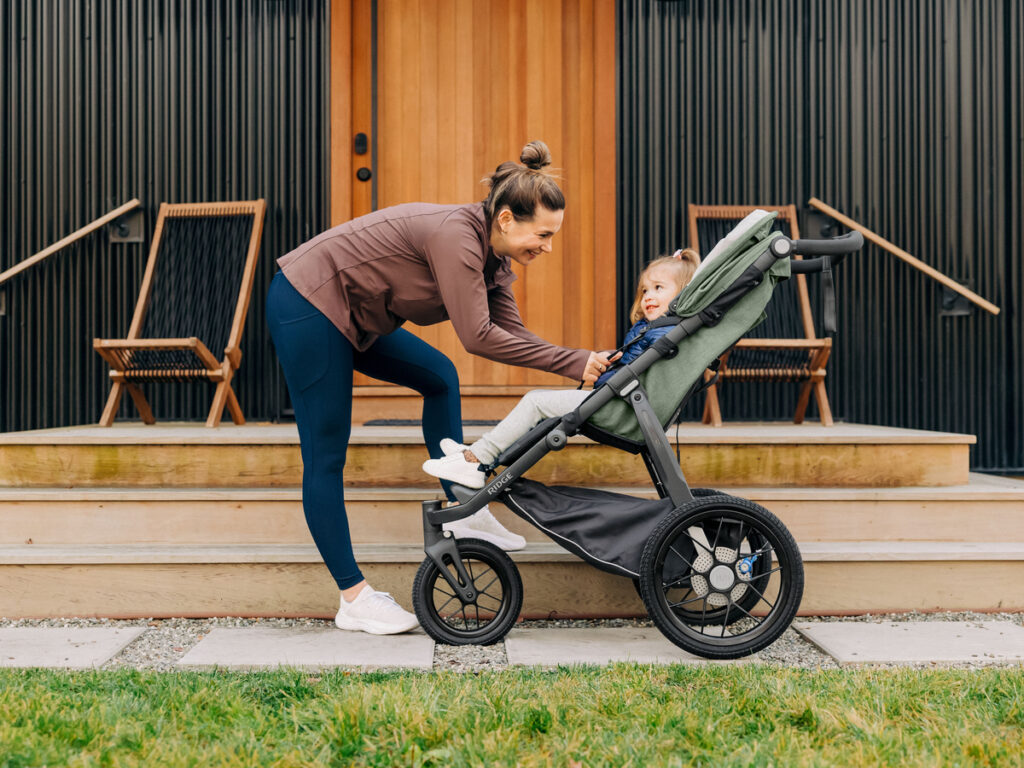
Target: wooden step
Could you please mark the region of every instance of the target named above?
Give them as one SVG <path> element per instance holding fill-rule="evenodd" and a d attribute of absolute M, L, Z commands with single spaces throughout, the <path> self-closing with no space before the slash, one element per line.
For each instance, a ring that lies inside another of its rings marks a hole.
<path fill-rule="evenodd" d="M 117 617 L 224 616 L 332 616 L 337 606 L 337 591 L 313 546 L 273 547 L 0 547 L 0 617 L 91 616 Z M 1024 609 L 1024 544 L 935 542 L 895 543 L 822 542 L 803 546 L 807 584 L 800 612 L 804 615 L 902 611 L 1018 611 Z M 531 544 L 526 551 L 513 554 L 524 579 L 524 617 L 635 616 L 645 612 L 628 579 L 602 573 L 552 544 Z M 398 545 L 356 548 L 365 576 L 379 589 L 390 591 L 406 608 L 411 606 L 410 588 L 424 553 L 417 547 Z"/>
<path fill-rule="evenodd" d="M 192 424 L 152 425 L 130 424 L 108 428 L 94 426 L 0 434 L 0 487 L 48 487 L 58 481 L 65 487 L 300 487 L 302 468 L 295 425 L 223 426 L 214 430 Z M 688 481 L 694 486 L 894 487 L 963 485 L 968 482 L 969 446 L 975 442 L 974 436 L 856 425 L 735 424 L 718 428 L 691 424 L 669 434 L 670 442 L 677 445 Z M 415 487 L 425 482 L 421 464 L 428 457 L 417 428 L 354 426 L 344 478 L 351 487 Z M 640 458 L 575 436 L 565 450 L 548 456 L 529 472 L 530 477 L 550 484 L 589 485 L 596 479 L 619 486 L 648 487 L 651 482 Z M 484 428 L 467 428 L 467 440 L 473 440 Z"/>
<path fill-rule="evenodd" d="M 140 488 L 16 489 L 0 489 L 0 546 L 80 544 L 84 545 L 159 544 L 169 546 L 235 544 L 312 544 L 301 507 L 301 491 L 289 488 L 237 489 Z M 1024 482 L 972 473 L 966 486 L 877 489 L 740 487 L 721 489 L 763 505 L 780 517 L 799 542 L 828 541 L 1024 541 Z M 442 497 L 437 488 L 346 489 L 346 504 L 353 541 L 358 544 L 403 543 L 418 545 L 422 540 L 421 501 Z M 495 503 L 492 509 L 507 526 L 534 541 L 548 541 L 542 533 Z M 653 489 L 615 487 L 606 490 L 654 498 Z"/>

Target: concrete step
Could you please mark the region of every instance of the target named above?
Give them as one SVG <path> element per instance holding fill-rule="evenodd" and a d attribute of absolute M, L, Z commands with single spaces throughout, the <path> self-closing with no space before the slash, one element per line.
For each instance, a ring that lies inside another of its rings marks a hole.
<path fill-rule="evenodd" d="M 0 488 L 0 546 L 33 545 L 243 545 L 312 544 L 301 507 L 301 490 L 289 488 L 104 488 Z M 1024 482 L 974 473 L 967 484 L 958 486 L 875 489 L 736 487 L 721 490 L 758 502 L 780 516 L 799 542 L 830 541 L 946 541 L 957 542 L 1024 541 Z M 418 546 L 422 542 L 421 501 L 441 497 L 438 488 L 346 488 L 346 503 L 353 540 L 356 544 L 404 543 Z M 545 535 L 495 503 L 492 509 L 507 526 L 534 541 L 547 541 Z M 605 490 L 654 498 L 653 489 L 614 487 Z"/>
<path fill-rule="evenodd" d="M 212 616 L 331 616 L 337 608 L 337 589 L 312 545 L 184 547 L 148 546 L 0 547 L 0 617 L 86 616 L 125 617 Z M 801 545 L 806 571 L 806 588 L 801 610 L 803 614 L 840 614 L 906 611 L 1016 611 L 1024 609 L 1024 593 L 1018 588 L 1024 576 L 1024 543 L 980 542 L 818 542 Z M 635 616 L 645 612 L 628 579 L 602 573 L 553 544 L 531 543 L 524 551 L 511 554 L 519 566 L 525 586 L 524 617 Z M 423 558 L 422 549 L 411 545 L 359 546 L 355 552 L 366 577 L 379 589 L 390 591 L 408 609 L 413 578 Z"/>
<path fill-rule="evenodd" d="M 224 426 L 214 430 L 191 424 L 152 425 L 131 424 L 109 428 L 91 426 L 0 434 L 0 487 L 50 487 L 57 477 L 65 487 L 300 487 L 302 468 L 295 425 Z M 669 434 L 670 442 L 678 446 L 682 466 L 690 484 L 701 486 L 892 487 L 962 485 L 968 482 L 969 446 L 976 441 L 973 436 L 857 425 L 734 424 L 718 428 L 689 424 Z M 346 469 L 346 482 L 353 487 L 413 487 L 423 484 L 422 462 L 427 456 L 418 428 L 354 426 Z M 651 484 L 640 458 L 576 436 L 565 450 L 545 457 L 529 474 L 535 479 L 554 484 L 589 485 L 598 477 L 607 484 L 644 488 Z M 472 440 L 484 430 L 480 427 L 467 428 L 467 439 Z"/>

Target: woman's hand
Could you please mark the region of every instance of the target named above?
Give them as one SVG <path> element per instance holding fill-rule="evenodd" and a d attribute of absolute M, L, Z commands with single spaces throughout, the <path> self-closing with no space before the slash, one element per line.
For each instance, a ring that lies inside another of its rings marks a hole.
<path fill-rule="evenodd" d="M 613 353 L 607 351 L 605 352 L 591 352 L 590 356 L 587 362 L 583 376 L 584 383 L 593 383 L 606 371 L 614 361 L 621 357 L 621 353 L 616 354 L 612 357 L 608 357 Z"/>

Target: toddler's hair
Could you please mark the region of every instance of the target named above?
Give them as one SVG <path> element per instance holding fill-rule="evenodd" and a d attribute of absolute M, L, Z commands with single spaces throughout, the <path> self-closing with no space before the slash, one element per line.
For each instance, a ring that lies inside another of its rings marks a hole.
<path fill-rule="evenodd" d="M 686 248 L 678 251 L 673 255 L 663 255 L 647 264 L 637 280 L 637 287 L 634 301 L 630 313 L 630 323 L 634 324 L 644 317 L 642 306 L 642 280 L 649 271 L 656 268 L 666 267 L 672 270 L 672 275 L 677 285 L 677 293 L 690 282 L 701 260 L 699 255 L 694 249 Z"/>

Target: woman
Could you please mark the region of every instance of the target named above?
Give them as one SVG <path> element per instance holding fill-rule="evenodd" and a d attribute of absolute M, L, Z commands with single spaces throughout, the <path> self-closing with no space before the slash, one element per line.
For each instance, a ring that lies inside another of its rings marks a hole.
<path fill-rule="evenodd" d="M 336 623 L 339 628 L 382 634 L 404 632 L 418 625 L 414 615 L 403 610 L 388 594 L 375 591 L 365 581 L 354 559 L 343 499 L 343 472 L 351 426 L 353 371 L 418 390 L 424 397 L 423 432 L 430 457 L 442 457 L 441 438 L 463 439 L 457 371 L 446 356 L 399 326 L 408 321 L 424 326 L 449 319 L 466 351 L 500 362 L 534 368 L 592 382 L 610 365 L 606 354 L 555 346 L 530 333 L 523 325 L 510 286 L 515 279 L 509 260 L 525 265 L 551 250 L 551 239 L 561 226 L 566 201 L 555 180 L 542 170 L 552 161 L 546 144 L 536 140 L 523 148 L 521 164 L 503 162 L 486 182 L 491 186 L 485 202 L 466 205 L 406 204 L 380 210 L 328 230 L 277 260 L 281 270 L 271 282 L 267 300 L 267 319 L 295 410 L 303 460 L 303 506 L 311 534 L 342 594 Z M 462 522 L 455 535 L 512 538 L 486 511 Z"/>

